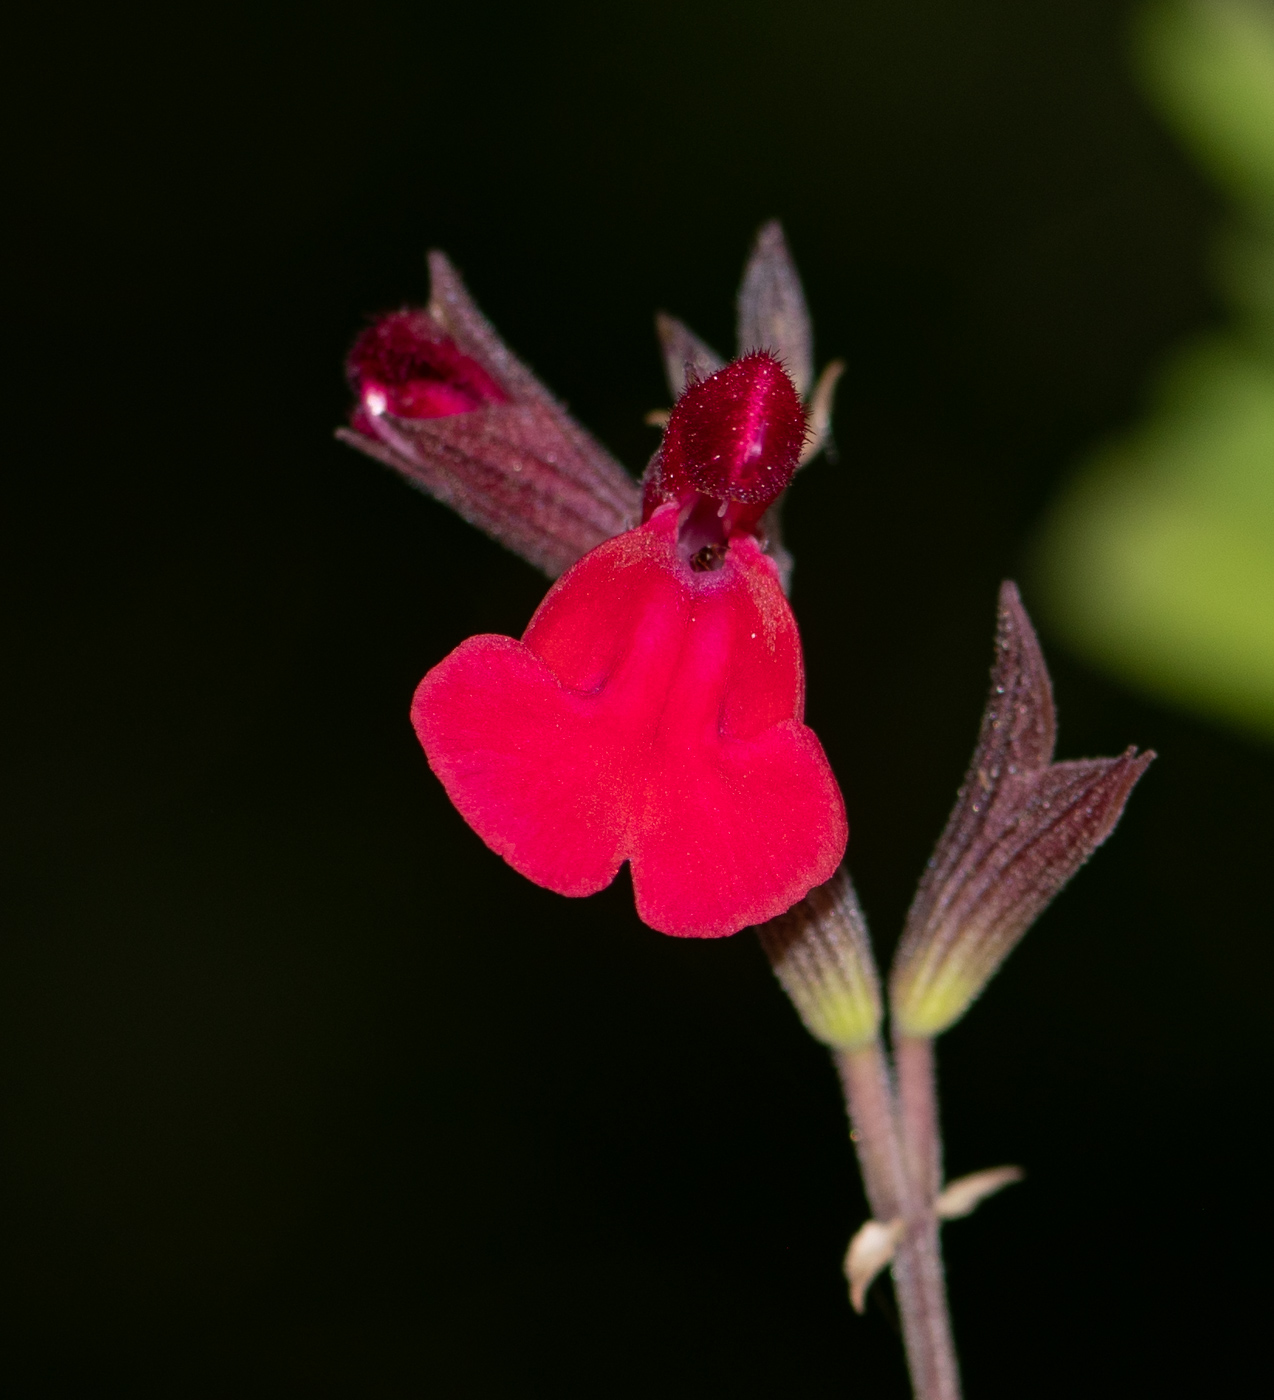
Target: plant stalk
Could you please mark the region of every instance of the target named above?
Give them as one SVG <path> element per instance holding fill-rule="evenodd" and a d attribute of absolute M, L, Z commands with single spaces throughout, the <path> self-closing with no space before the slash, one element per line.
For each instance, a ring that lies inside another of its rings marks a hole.
<path fill-rule="evenodd" d="M 924 1194 L 913 1179 L 900 1112 L 896 1107 L 888 1061 L 879 1038 L 859 1049 L 839 1052 L 835 1056 L 845 1095 L 866 1193 L 874 1218 L 882 1222 L 902 1218 L 906 1225 L 896 1251 L 892 1271 L 915 1400 L 960 1400 L 959 1377 L 950 1326 L 933 1201 L 937 1190 Z M 913 1075 L 924 1068 L 918 1057 L 909 1051 L 908 1068 Z M 930 1144 L 930 1157 L 941 1153 L 935 1138 Z M 929 1061 L 930 1103 L 932 1099 L 932 1057 Z M 936 1110 L 929 1120 L 936 1131 Z"/>
<path fill-rule="evenodd" d="M 894 1266 L 895 1278 L 906 1274 L 909 1288 L 914 1290 L 913 1325 L 919 1334 L 915 1343 L 907 1336 L 907 1349 L 917 1396 L 929 1400 L 960 1400 L 960 1380 L 950 1321 L 939 1231 L 934 1203 L 942 1185 L 942 1144 L 938 1113 L 934 1043 L 931 1038 L 898 1036 L 895 1043 L 901 1154 L 905 1168 L 904 1211 L 907 1227 L 899 1246 Z"/>
<path fill-rule="evenodd" d="M 881 1040 L 877 1037 L 859 1049 L 834 1051 L 834 1058 L 840 1075 L 865 1191 L 873 1217 L 884 1224 L 898 1218 L 904 1211 L 905 1177 L 889 1067 Z"/>

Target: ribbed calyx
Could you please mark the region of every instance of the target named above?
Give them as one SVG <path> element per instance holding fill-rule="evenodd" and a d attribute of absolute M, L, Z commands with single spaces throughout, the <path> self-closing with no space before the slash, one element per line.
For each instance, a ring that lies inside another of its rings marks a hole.
<path fill-rule="evenodd" d="M 382 462 L 553 578 L 590 550 L 635 524 L 640 508 L 639 488 L 623 469 L 562 407 L 504 344 L 473 301 L 448 259 L 436 252 L 429 256 L 431 295 L 428 306 L 395 311 L 376 319 L 355 341 L 345 367 L 356 397 L 349 428 L 337 432 L 343 441 Z"/>
<path fill-rule="evenodd" d="M 1156 755 L 1131 748 L 1118 757 L 1054 763 L 1055 721 L 1050 681 L 1036 635 L 1013 582 L 1001 588 L 995 665 L 978 744 L 953 810 L 910 909 L 889 982 L 894 1029 L 905 1036 L 932 1037 L 961 1017 L 1024 933 L 1117 824 L 1130 792 Z"/>
<path fill-rule="evenodd" d="M 881 994 L 865 920 L 847 872 L 841 866 L 831 880 L 815 889 L 785 914 L 759 927 L 759 937 L 779 980 L 811 1035 L 831 1048 L 846 1051 L 862 1048 L 877 1036 L 881 1018 Z"/>

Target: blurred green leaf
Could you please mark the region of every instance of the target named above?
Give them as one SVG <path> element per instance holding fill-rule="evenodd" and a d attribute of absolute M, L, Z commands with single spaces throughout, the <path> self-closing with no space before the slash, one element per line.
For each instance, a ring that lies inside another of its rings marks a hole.
<path fill-rule="evenodd" d="M 1239 203 L 1237 226 L 1218 245 L 1217 273 L 1238 317 L 1234 330 L 1178 352 L 1160 376 L 1150 414 L 1130 435 L 1097 451 L 1082 467 L 1046 523 L 1038 557 L 1038 580 L 1049 619 L 1079 653 L 1127 680 L 1201 711 L 1274 736 L 1274 216 L 1274 5 L 1267 0 L 1171 0 L 1148 7 L 1137 30 L 1138 53 L 1149 90 L 1196 156 Z"/>
<path fill-rule="evenodd" d="M 1170 0 L 1147 7 L 1136 32 L 1136 54 L 1145 85 L 1162 111 L 1202 165 L 1218 178 L 1235 198 L 1274 208 L 1274 7 L 1265 0 Z"/>

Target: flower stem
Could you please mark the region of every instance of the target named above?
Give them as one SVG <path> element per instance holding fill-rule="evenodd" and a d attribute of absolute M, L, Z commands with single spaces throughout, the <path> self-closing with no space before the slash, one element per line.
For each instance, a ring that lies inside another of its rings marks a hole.
<path fill-rule="evenodd" d="M 892 1270 L 915 1400 L 960 1400 L 959 1377 L 950 1328 L 933 1200 L 937 1189 L 923 1195 L 917 1186 L 934 1178 L 931 1170 L 919 1184 L 910 1170 L 904 1110 L 897 1112 L 887 1056 L 878 1038 L 864 1047 L 836 1054 L 866 1193 L 875 1219 L 885 1222 L 901 1218 L 907 1223 L 895 1255 Z M 929 1086 L 929 1138 L 924 1140 L 927 1162 L 940 1161 L 930 1042 L 921 1043 L 929 1055 L 927 1072 L 922 1053 L 908 1049 L 899 1062 L 900 1081 L 906 1059 L 906 1072 Z M 917 1102 L 914 1088 L 910 1103 L 917 1112 L 924 1113 L 924 1101 Z"/>
<path fill-rule="evenodd" d="M 942 1183 L 942 1144 L 939 1124 L 933 1039 L 898 1036 L 895 1047 L 902 1157 L 905 1165 L 904 1211 L 907 1227 L 896 1252 L 894 1274 L 900 1297 L 900 1313 L 903 1293 L 911 1294 L 909 1312 L 903 1312 L 908 1358 L 917 1400 L 960 1400 L 960 1379 L 950 1322 L 935 1200 Z"/>
<path fill-rule="evenodd" d="M 878 1036 L 866 1045 L 852 1050 L 837 1051 L 834 1056 L 842 1083 L 866 1195 L 874 1218 L 885 1224 L 900 1216 L 904 1211 L 905 1188 L 904 1166 L 895 1118 L 894 1098 L 888 1063 L 880 1040 Z"/>
<path fill-rule="evenodd" d="M 938 1117 L 935 1058 L 932 1038 L 896 1036 L 894 1049 L 898 1086 L 902 1149 L 909 1176 L 919 1199 L 931 1203 L 936 1197 L 942 1185 L 942 1145 Z"/>

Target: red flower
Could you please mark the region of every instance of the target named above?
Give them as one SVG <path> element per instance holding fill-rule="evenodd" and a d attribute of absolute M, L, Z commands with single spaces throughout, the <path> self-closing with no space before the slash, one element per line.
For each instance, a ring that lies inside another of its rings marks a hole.
<path fill-rule="evenodd" d="M 424 677 L 412 704 L 413 723 L 431 764 L 460 812 L 487 844 L 529 879 L 565 895 L 587 895 L 608 885 L 626 859 L 631 865 L 638 912 L 650 926 L 673 935 L 715 937 L 775 917 L 833 874 L 845 849 L 847 828 L 841 795 L 816 735 L 803 724 L 804 679 L 798 632 L 775 567 L 755 537 L 761 516 L 792 478 L 805 439 L 805 412 L 793 384 L 772 355 L 754 352 L 688 389 L 678 401 L 647 479 L 643 524 L 587 553 L 550 591 L 520 642 L 497 636 L 472 637 Z"/>
<path fill-rule="evenodd" d="M 429 306 L 382 316 L 358 338 L 346 365 L 358 402 L 342 440 L 385 463 L 558 581 L 519 642 L 505 637 L 472 637 L 424 678 L 413 702 L 412 719 L 432 766 L 462 814 L 490 846 L 530 879 L 567 895 L 599 891 L 629 861 L 640 915 L 658 930 L 685 936 L 720 936 L 782 913 L 835 871 L 848 837 L 843 802 L 818 740 L 802 723 L 804 680 L 798 632 L 784 593 L 792 561 L 779 540 L 776 501 L 797 468 L 827 443 L 835 363 L 814 384 L 811 330 L 800 282 L 777 223 L 761 229 L 738 299 L 740 359 L 728 366 L 684 325 L 666 316 L 657 320 L 675 410 L 652 416 L 668 427 L 641 489 L 503 344 L 442 254 L 431 253 Z"/>

